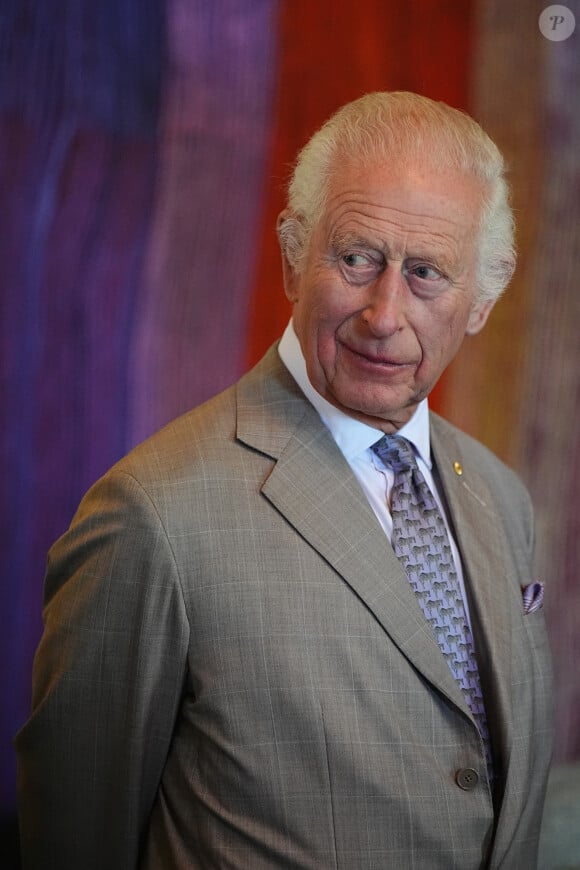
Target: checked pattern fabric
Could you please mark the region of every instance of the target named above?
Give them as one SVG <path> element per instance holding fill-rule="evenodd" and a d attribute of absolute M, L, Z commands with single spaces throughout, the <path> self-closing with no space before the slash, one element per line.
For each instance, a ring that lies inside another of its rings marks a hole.
<path fill-rule="evenodd" d="M 455 678 L 463 692 L 467 704 L 478 726 L 485 748 L 488 772 L 493 779 L 493 772 L 489 734 L 478 668 L 474 651 L 473 637 L 467 619 L 446 527 L 440 509 L 419 468 L 409 442 L 400 436 L 386 435 L 371 448 L 385 465 L 394 471 L 394 480 L 391 501 L 393 528 L 392 545 L 408 576 L 424 615 L 432 627 L 439 646 Z"/>

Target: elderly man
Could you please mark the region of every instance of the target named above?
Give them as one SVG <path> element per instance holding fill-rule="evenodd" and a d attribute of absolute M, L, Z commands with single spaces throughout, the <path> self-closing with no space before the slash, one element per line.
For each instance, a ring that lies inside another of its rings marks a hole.
<path fill-rule="evenodd" d="M 46 583 L 45 632 L 35 661 L 33 714 L 17 738 L 25 870 L 261 868 L 411 868 L 531 870 L 535 863 L 550 750 L 550 669 L 541 605 L 542 590 L 532 568 L 533 522 L 529 498 L 517 477 L 480 445 L 428 411 L 427 395 L 464 340 L 481 329 L 513 270 L 512 225 L 500 153 L 476 123 L 458 111 L 410 93 L 371 94 L 339 110 L 300 153 L 279 227 L 286 290 L 294 315 L 281 341 L 237 385 L 165 428 L 118 463 L 84 498 L 70 529 L 51 551 Z"/>

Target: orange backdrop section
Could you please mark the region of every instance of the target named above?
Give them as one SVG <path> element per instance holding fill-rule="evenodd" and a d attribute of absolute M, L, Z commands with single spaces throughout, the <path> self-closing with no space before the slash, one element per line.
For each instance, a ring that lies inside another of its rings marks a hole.
<path fill-rule="evenodd" d="M 473 5 L 472 0 L 409 0 L 404 4 L 387 3 L 383 0 L 368 0 L 363 4 L 354 0 L 340 0 L 331 6 L 305 0 L 286 0 L 281 4 L 279 23 L 279 71 L 267 189 L 258 255 L 256 286 L 252 302 L 248 344 L 248 363 L 253 364 L 282 332 L 289 317 L 290 309 L 282 290 L 280 258 L 275 232 L 276 219 L 285 202 L 285 186 L 297 151 L 329 115 L 341 105 L 371 90 L 412 90 L 464 109 L 468 107 L 469 75 Z M 431 405 L 437 407 L 444 388 L 443 380 L 432 397 Z"/>

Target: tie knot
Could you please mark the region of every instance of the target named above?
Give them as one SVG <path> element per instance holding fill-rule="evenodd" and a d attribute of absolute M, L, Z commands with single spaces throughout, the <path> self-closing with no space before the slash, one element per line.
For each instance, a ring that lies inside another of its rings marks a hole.
<path fill-rule="evenodd" d="M 396 473 L 414 468 L 417 464 L 410 443 L 405 439 L 399 436 L 393 435 L 385 435 L 371 447 L 372 451 L 388 466 Z"/>

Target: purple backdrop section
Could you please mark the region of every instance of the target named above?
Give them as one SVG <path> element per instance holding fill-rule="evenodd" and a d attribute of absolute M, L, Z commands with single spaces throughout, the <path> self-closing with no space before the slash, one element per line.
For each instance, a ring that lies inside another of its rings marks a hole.
<path fill-rule="evenodd" d="M 0 14 L 0 105 L 4 111 L 13 111 L 26 122 L 36 125 L 47 119 L 73 119 L 75 126 L 95 127 L 116 134 L 150 136 L 156 129 L 161 100 L 161 77 L 165 68 L 165 0 L 25 0 L 2 0 Z"/>
<path fill-rule="evenodd" d="M 139 276 L 138 265 L 144 254 L 144 223 L 151 199 L 152 183 L 138 180 L 152 175 L 155 158 L 151 145 L 81 134 L 68 124 L 59 124 L 42 133 L 13 124 L 4 126 L 2 139 L 9 151 L 6 165 L 12 169 L 7 197 L 12 218 L 6 234 L 0 234 L 0 260 L 9 266 L 2 276 L 2 403 L 6 425 L 2 432 L 2 498 L 3 560 L 10 567 L 3 574 L 0 603 L 3 744 L 11 757 L 10 738 L 28 708 L 31 657 L 40 632 L 40 597 L 46 547 L 65 529 L 81 492 L 125 449 L 127 422 L 127 349 Z M 3 803 L 13 790 L 9 776 L 1 775 Z"/>
<path fill-rule="evenodd" d="M 274 0 L 221 0 L 220 4 L 173 0 L 168 5 L 168 42 L 171 64 L 164 91 L 158 191 L 141 303 L 136 313 L 135 342 L 131 373 L 131 441 L 137 442 L 172 418 L 235 381 L 244 368 L 262 200 L 269 153 L 278 10 Z"/>
<path fill-rule="evenodd" d="M 276 5 L 268 0 L 225 0 L 219 4 L 195 0 L 111 0 L 24 4 L 8 0 L 0 12 L 0 193 L 5 220 L 0 237 L 2 315 L 0 319 L 0 402 L 4 424 L 0 433 L 2 579 L 0 589 L 0 812 L 14 808 L 14 757 L 10 741 L 28 711 L 32 656 L 40 635 L 41 589 L 47 548 L 66 527 L 84 490 L 132 445 L 170 417 L 235 379 L 241 369 L 268 139 Z"/>

